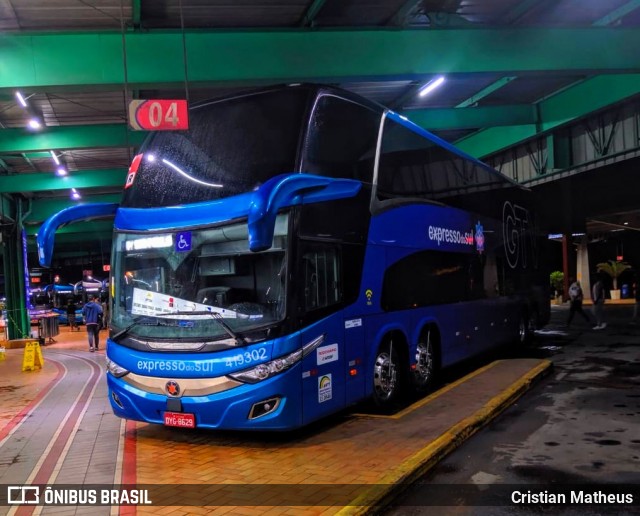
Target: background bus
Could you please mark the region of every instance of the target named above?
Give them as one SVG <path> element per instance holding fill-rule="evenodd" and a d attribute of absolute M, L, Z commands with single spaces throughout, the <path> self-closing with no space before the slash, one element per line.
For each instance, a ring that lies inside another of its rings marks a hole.
<path fill-rule="evenodd" d="M 113 411 L 122 417 L 173 426 L 250 429 L 288 429 L 299 427 L 369 397 L 382 406 L 392 405 L 408 390 L 424 391 L 431 386 L 438 370 L 504 343 L 527 341 L 533 326 L 545 324 L 549 314 L 548 273 L 539 265 L 542 241 L 537 233 L 530 192 L 398 115 L 350 93 L 323 86 L 307 85 L 273 88 L 202 104 L 190 111 L 190 131 L 151 134 L 132 163 L 121 204 L 71 207 L 48 220 L 38 234 L 41 264 L 50 261 L 55 227 L 73 220 L 115 214 L 112 266 L 112 327 L 107 351 L 108 383 Z"/>

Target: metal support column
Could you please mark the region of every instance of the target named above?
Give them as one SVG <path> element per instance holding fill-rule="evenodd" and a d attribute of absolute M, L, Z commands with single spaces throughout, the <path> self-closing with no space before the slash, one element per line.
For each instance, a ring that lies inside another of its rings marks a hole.
<path fill-rule="evenodd" d="M 562 239 L 562 248 L 563 270 L 563 297 L 562 295 L 563 302 L 568 300 L 569 280 L 569 267 L 568 250 L 569 244 L 571 240 L 571 234 L 564 233 Z"/>

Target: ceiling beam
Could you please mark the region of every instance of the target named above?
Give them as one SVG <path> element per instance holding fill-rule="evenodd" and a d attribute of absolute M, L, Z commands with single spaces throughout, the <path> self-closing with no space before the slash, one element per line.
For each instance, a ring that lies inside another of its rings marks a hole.
<path fill-rule="evenodd" d="M 527 124 L 535 124 L 536 120 L 535 109 L 530 105 L 521 104 L 519 105 L 491 106 L 484 106 L 460 108 L 433 108 L 409 110 L 403 110 L 401 114 L 420 126 L 431 131 L 457 129 L 473 129 L 497 126 L 507 126 Z"/>
<path fill-rule="evenodd" d="M 69 175 L 62 177 L 56 176 L 54 172 L 44 173 L 28 173 L 10 176 L 0 176 L 0 193 L 38 192 L 43 191 L 62 190 L 74 188 L 79 189 L 98 187 L 124 187 L 127 171 L 123 169 L 98 169 L 69 172 Z"/>
<path fill-rule="evenodd" d="M 593 26 L 607 26 L 612 24 L 618 21 L 622 18 L 640 7 L 640 0 L 631 0 L 612 11 L 605 16 L 598 20 L 593 23 Z"/>
<path fill-rule="evenodd" d="M 31 212 L 25 221 L 26 224 L 41 223 L 52 215 L 68 207 L 80 204 L 101 203 L 120 203 L 122 195 L 119 193 L 117 194 L 85 195 L 80 202 L 69 199 L 61 198 L 42 198 L 33 201 Z"/>
<path fill-rule="evenodd" d="M 311 4 L 308 8 L 298 26 L 305 27 L 313 27 L 315 18 L 324 5 L 327 0 L 313 0 Z"/>
<path fill-rule="evenodd" d="M 479 91 L 454 107 L 458 108 L 462 108 L 472 106 L 485 97 L 508 84 L 508 83 L 517 78 L 516 76 L 505 76 L 484 88 Z"/>
<path fill-rule="evenodd" d="M 416 9 L 421 2 L 421 0 L 405 0 L 398 10 L 390 18 L 386 25 L 403 27 L 408 25 L 408 20 L 409 16 L 414 9 Z"/>
<path fill-rule="evenodd" d="M 590 28 L 558 29 L 546 28 L 407 30 L 385 30 L 187 31 L 185 35 L 188 58 L 189 80 L 191 84 L 255 84 L 306 80 L 327 81 L 370 80 L 375 78 L 418 79 L 435 74 L 476 73 L 501 73 L 507 75 L 547 72 L 574 73 L 582 71 L 600 73 L 640 71 L 640 31 L 634 28 Z M 99 87 L 106 88 L 124 84 L 122 36 L 119 32 L 51 33 L 7 33 L 0 35 L 0 89 L 20 88 L 24 91 L 50 90 L 71 86 L 75 88 Z M 139 89 L 149 85 L 176 86 L 184 82 L 183 46 L 181 31 L 126 32 L 128 83 L 130 88 Z M 415 49 L 447 48 L 447 52 L 420 52 Z M 163 66 L 157 66 L 155 55 L 163 55 Z"/>
<path fill-rule="evenodd" d="M 466 152 L 476 157 L 481 158 L 517 144 L 522 141 L 586 115 L 591 112 L 621 101 L 629 97 L 640 94 L 640 74 L 623 74 L 619 75 L 605 75 L 582 81 L 574 86 L 565 90 L 538 103 L 537 108 L 540 117 L 535 124 L 528 124 L 505 127 L 494 127 L 475 133 L 456 142 L 457 146 Z"/>
<path fill-rule="evenodd" d="M 99 124 L 97 125 L 60 126 L 50 126 L 37 133 L 19 128 L 9 128 L 0 130 L 0 154 L 72 149 L 91 147 L 114 147 L 139 146 L 148 133 L 129 130 L 125 124 Z"/>

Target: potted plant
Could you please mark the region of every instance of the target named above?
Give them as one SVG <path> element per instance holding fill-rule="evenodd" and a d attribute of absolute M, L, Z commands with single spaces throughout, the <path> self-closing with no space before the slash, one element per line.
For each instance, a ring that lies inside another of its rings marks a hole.
<path fill-rule="evenodd" d="M 613 279 L 613 288 L 611 291 L 611 300 L 620 299 L 620 291 L 617 287 L 617 278 L 625 271 L 632 268 L 630 264 L 620 261 L 609 260 L 609 261 L 597 264 L 597 271 L 606 273 Z"/>
<path fill-rule="evenodd" d="M 550 281 L 552 288 L 555 292 L 555 300 L 556 304 L 561 304 L 562 300 L 562 294 L 564 286 L 564 275 L 562 271 L 553 271 L 550 275 Z"/>

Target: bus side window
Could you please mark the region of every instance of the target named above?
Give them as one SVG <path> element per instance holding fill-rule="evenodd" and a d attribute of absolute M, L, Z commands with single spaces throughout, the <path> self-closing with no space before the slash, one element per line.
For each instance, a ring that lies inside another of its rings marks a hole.
<path fill-rule="evenodd" d="M 304 279 L 303 286 L 304 290 L 305 310 L 308 311 L 333 305 L 342 301 L 341 273 L 339 263 L 339 255 L 336 246 L 312 244 L 314 245 L 306 245 L 302 255 L 302 271 Z"/>

